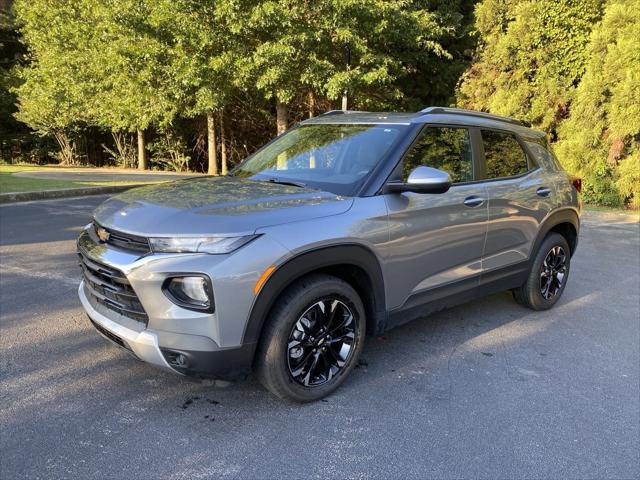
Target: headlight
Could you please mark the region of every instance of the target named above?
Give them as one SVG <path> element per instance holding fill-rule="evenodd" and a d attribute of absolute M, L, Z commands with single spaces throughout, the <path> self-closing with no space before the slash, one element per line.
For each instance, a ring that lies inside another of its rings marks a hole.
<path fill-rule="evenodd" d="M 256 238 L 257 234 L 248 236 L 238 237 L 178 237 L 174 238 L 166 237 L 149 238 L 149 242 L 154 252 L 178 253 L 198 253 L 221 254 L 229 253 L 234 251 Z"/>
<path fill-rule="evenodd" d="M 203 275 L 172 277 L 166 280 L 163 286 L 163 290 L 170 300 L 177 305 L 188 309 L 200 311 L 214 312 L 213 294 L 209 278 Z"/>

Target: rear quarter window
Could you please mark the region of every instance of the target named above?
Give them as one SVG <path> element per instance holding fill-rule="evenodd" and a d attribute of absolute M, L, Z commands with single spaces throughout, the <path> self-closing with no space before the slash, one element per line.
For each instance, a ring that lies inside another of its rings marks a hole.
<path fill-rule="evenodd" d="M 562 167 L 560 163 L 549 147 L 545 138 L 541 137 L 522 137 L 522 139 L 530 151 L 534 156 L 537 163 L 547 168 L 554 170 L 562 170 Z"/>
<path fill-rule="evenodd" d="M 481 130 L 482 137 L 485 156 L 486 178 L 491 179 L 518 176 L 523 174 L 529 171 L 528 159 L 519 142 L 513 134 L 506 132 L 487 130 Z"/>

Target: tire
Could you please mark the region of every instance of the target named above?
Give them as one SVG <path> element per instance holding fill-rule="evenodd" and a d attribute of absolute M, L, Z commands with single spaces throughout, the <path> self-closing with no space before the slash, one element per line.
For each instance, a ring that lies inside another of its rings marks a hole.
<path fill-rule="evenodd" d="M 514 299 L 520 304 L 531 309 L 539 311 L 550 309 L 561 297 L 567 283 L 570 271 L 571 254 L 569 245 L 563 236 L 555 232 L 547 235 L 538 250 L 527 280 L 523 285 L 513 290 Z M 545 289 L 548 284 L 549 288 Z"/>
<path fill-rule="evenodd" d="M 316 401 L 330 394 L 342 384 L 357 363 L 364 344 L 366 318 L 362 302 L 356 291 L 347 283 L 335 277 L 322 274 L 313 274 L 296 281 L 279 297 L 267 320 L 256 354 L 255 373 L 263 386 L 278 397 L 300 403 Z M 319 330 L 324 325 L 325 331 Z"/>

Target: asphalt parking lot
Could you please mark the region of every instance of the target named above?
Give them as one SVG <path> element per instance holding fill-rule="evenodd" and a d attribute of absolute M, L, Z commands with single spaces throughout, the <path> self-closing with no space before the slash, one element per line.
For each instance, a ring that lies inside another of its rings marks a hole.
<path fill-rule="evenodd" d="M 515 304 L 508 293 L 498 294 L 401 327 L 380 338 L 369 338 L 359 368 L 339 391 L 324 402 L 301 406 L 285 403 L 269 395 L 253 379 L 225 386 L 187 379 L 154 369 L 112 346 L 95 333 L 82 311 L 76 293 L 79 277 L 74 240 L 80 227 L 89 222 L 91 212 L 104 196 L 0 206 L 0 354 L 0 478 L 281 478 L 640 478 L 640 226 L 629 218 L 587 213 L 565 295 L 551 312 L 532 312 Z"/>

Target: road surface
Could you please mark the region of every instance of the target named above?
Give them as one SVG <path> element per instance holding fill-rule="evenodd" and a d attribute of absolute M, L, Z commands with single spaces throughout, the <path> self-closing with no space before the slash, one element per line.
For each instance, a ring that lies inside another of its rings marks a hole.
<path fill-rule="evenodd" d="M 224 387 L 164 373 L 113 347 L 95 333 L 81 309 L 76 293 L 80 275 L 74 251 L 77 231 L 90 220 L 91 212 L 105 197 L 93 197 L 1 206 L 0 363 L 0 478 L 161 478 L 165 479 L 222 478 L 534 478 L 638 478 L 640 474 L 640 351 L 640 229 L 627 218 L 587 215 L 565 295 L 551 312 L 532 312 L 515 304 L 508 293 L 497 294 L 398 328 L 379 338 L 368 338 L 361 364 L 339 391 L 325 401 L 302 406 L 282 402 L 268 394 L 252 379 Z"/>

